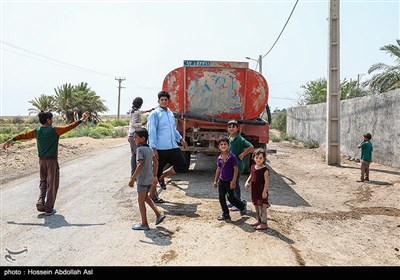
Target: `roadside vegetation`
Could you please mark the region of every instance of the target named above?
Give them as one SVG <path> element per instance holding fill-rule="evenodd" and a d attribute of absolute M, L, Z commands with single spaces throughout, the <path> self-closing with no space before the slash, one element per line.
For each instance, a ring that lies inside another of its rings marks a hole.
<path fill-rule="evenodd" d="M 120 137 L 126 137 L 129 123 L 129 119 L 118 119 L 114 117 L 105 117 L 103 122 L 98 116 L 97 121 L 88 121 L 82 124 L 60 137 L 61 138 L 85 137 L 85 136 L 97 139 L 109 137 L 117 138 Z M 19 117 L 6 117 L 0 118 L 0 143 L 3 143 L 17 134 L 29 131 L 41 125 L 38 120 L 38 116 L 24 117 L 17 116 Z M 68 125 L 68 123 L 60 116 L 54 116 L 54 125 Z"/>

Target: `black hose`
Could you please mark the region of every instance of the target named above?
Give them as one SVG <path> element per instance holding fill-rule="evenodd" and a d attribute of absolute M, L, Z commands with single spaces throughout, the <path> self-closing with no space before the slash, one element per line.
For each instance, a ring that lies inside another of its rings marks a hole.
<path fill-rule="evenodd" d="M 230 119 L 225 119 L 209 117 L 203 115 L 199 115 L 190 113 L 175 113 L 174 111 L 174 117 L 178 119 L 180 118 L 193 119 L 211 122 L 214 123 L 222 123 L 227 124 Z M 258 119 L 246 120 L 237 120 L 238 124 L 242 124 L 261 125 L 266 125 L 267 123 L 264 119 L 260 118 L 256 118 Z"/>

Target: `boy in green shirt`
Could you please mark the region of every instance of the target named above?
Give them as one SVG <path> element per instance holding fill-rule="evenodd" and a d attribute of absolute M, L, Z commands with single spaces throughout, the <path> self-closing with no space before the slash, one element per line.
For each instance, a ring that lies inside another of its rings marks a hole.
<path fill-rule="evenodd" d="M 59 186 L 59 180 L 60 176 L 59 172 L 58 153 L 58 149 L 59 139 L 62 134 L 66 133 L 76 127 L 81 123 L 85 121 L 89 118 L 90 114 L 89 112 L 84 112 L 81 119 L 66 126 L 53 126 L 53 114 L 50 112 L 45 112 L 41 111 L 38 115 L 39 120 L 42 126 L 24 133 L 20 133 L 7 141 L 3 144 L 3 149 L 6 149 L 12 145 L 14 141 L 21 140 L 36 139 L 40 170 L 40 183 L 39 187 L 40 191 L 38 200 L 36 204 L 37 210 L 40 212 L 45 212 L 46 217 L 52 215 L 57 212 L 54 206 L 56 199 Z"/>
<path fill-rule="evenodd" d="M 234 190 L 235 197 L 241 201 L 241 192 L 240 188 L 239 179 L 242 174 L 244 170 L 244 165 L 243 158 L 248 154 L 252 153 L 254 150 L 254 146 L 239 134 L 239 128 L 237 120 L 231 120 L 228 122 L 229 144 L 229 151 L 233 153 L 236 157 L 238 162 L 238 174 L 236 180 L 236 186 Z M 238 211 L 239 209 L 230 205 L 228 207 L 232 208 L 232 211 Z"/>
<path fill-rule="evenodd" d="M 356 181 L 359 182 L 369 181 L 369 168 L 370 164 L 372 161 L 372 155 L 373 147 L 371 142 L 370 141 L 372 137 L 370 133 L 363 134 L 364 140 L 359 144 L 358 148 L 361 148 L 361 179 Z"/>

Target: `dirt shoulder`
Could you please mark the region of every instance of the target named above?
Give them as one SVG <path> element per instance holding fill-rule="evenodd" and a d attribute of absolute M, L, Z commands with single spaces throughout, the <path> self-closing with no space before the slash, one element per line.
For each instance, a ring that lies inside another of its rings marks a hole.
<path fill-rule="evenodd" d="M 17 144 L 15 144 L 7 150 L 0 149 L 1 167 L 1 184 L 7 183 L 7 182 L 38 171 L 39 165 L 37 153 L 36 140 L 23 141 Z M 60 139 L 58 151 L 59 163 L 62 164 L 85 155 L 96 150 L 100 151 L 107 148 L 117 145 L 127 143 L 127 138 L 115 138 L 95 139 L 88 137 L 82 137 L 78 138 L 72 138 Z"/>

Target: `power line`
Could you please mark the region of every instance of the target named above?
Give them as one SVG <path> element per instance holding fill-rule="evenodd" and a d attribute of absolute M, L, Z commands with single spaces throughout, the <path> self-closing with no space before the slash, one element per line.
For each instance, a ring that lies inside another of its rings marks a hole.
<path fill-rule="evenodd" d="M 268 52 L 263 56 L 261 57 L 263 58 L 267 56 L 271 51 L 279 39 L 288 23 L 296 7 L 299 0 L 297 0 L 287 20 L 284 26 L 276 40 Z"/>
<path fill-rule="evenodd" d="M 297 101 L 298 99 L 289 98 L 279 97 L 268 96 L 268 98 L 276 99 L 291 100 Z"/>
<path fill-rule="evenodd" d="M 46 56 L 15 45 L 13 44 L 8 43 L 4 41 L 0 40 L 0 43 L 7 46 L 30 53 L 39 57 L 41 57 L 51 62 L 55 62 L 61 64 L 60 66 L 66 66 L 79 69 L 80 70 L 82 70 L 94 73 L 105 76 L 114 77 L 116 76 L 111 74 L 97 71 L 87 68 L 68 63 L 63 61 Z M 30 57 L 25 55 L 14 52 L 15 53 L 26 57 Z M 33 57 L 29 58 L 35 59 L 37 59 Z M 1 48 L 4 50 L 6 49 Z M 5 50 L 8 51 L 10 50 Z M 42 61 L 44 60 L 39 60 Z M 48 61 L 43 61 L 46 62 Z"/>

